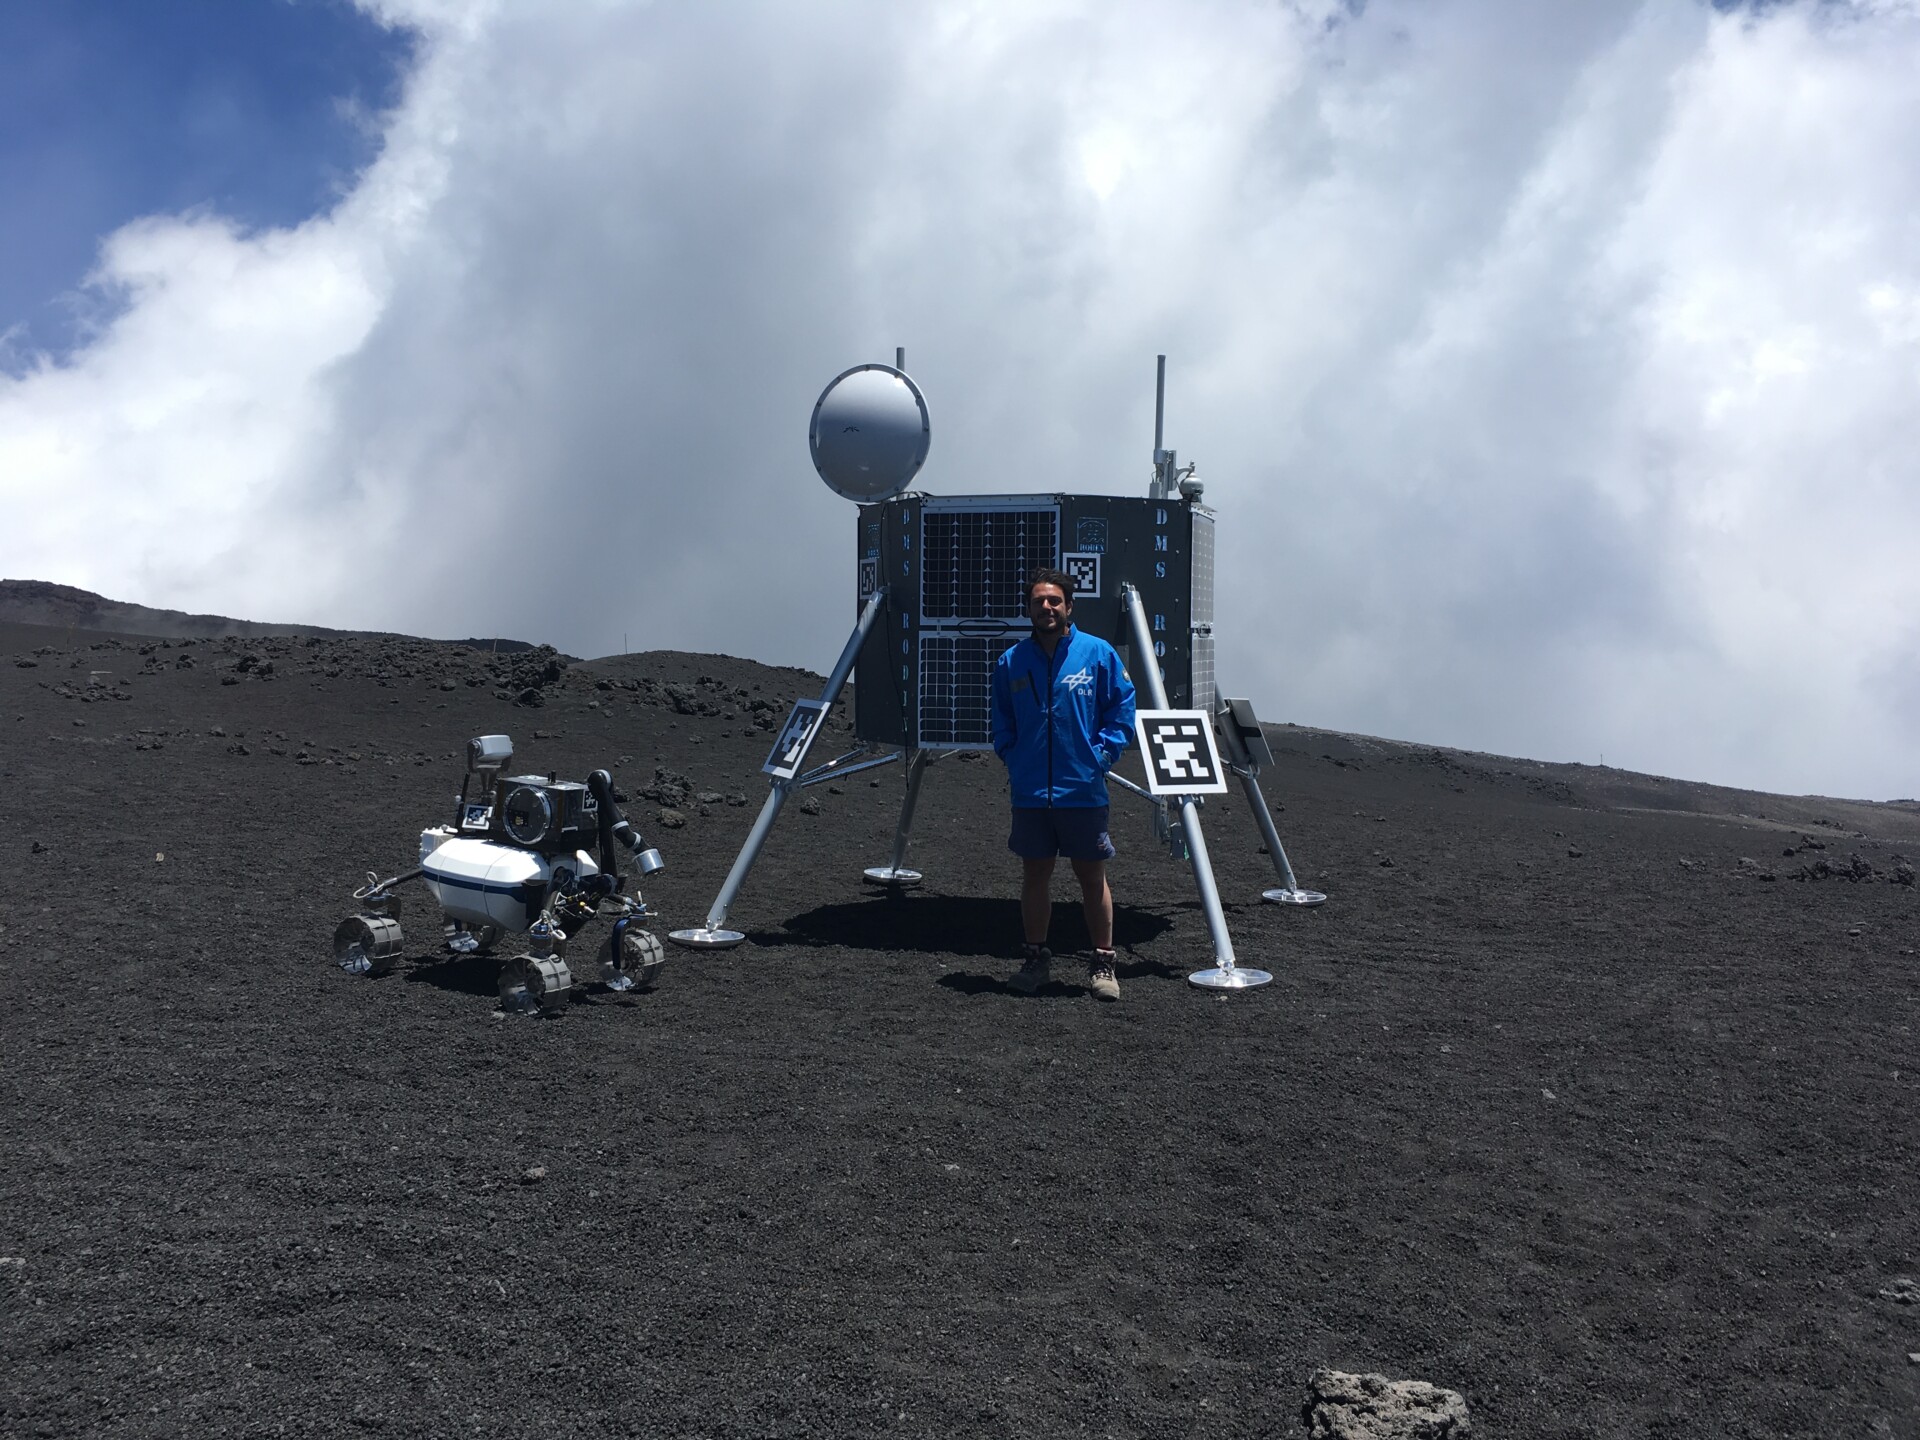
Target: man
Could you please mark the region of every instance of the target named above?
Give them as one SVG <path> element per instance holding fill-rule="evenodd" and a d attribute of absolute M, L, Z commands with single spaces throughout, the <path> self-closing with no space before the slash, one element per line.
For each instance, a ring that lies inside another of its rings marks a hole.
<path fill-rule="evenodd" d="M 1065 854 L 1080 885 L 1086 922 L 1095 951 L 1089 966 L 1089 988 L 1099 1000 L 1117 1001 L 1112 902 L 1104 865 L 1116 853 L 1109 837 L 1109 800 L 1104 776 L 1126 748 L 1134 722 L 1134 691 L 1112 646 L 1073 627 L 1073 579 L 1058 570 L 1042 567 L 1029 576 L 1025 599 L 1033 633 L 999 657 L 992 682 L 992 735 L 994 750 L 1008 767 L 1013 805 L 1009 847 L 1023 862 L 1021 913 L 1025 943 L 1023 963 L 1009 983 L 1021 993 L 1034 993 L 1048 978 L 1051 953 L 1046 946 L 1051 910 L 1050 884 L 1057 856 Z"/>

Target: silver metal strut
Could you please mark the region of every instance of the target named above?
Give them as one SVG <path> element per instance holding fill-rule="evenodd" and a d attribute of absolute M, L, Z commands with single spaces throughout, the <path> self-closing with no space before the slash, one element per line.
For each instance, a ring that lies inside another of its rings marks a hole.
<path fill-rule="evenodd" d="M 1281 882 L 1281 886 L 1262 891 L 1263 898 L 1269 902 L 1304 907 L 1313 907 L 1324 903 L 1327 897 L 1323 892 L 1302 889 L 1298 884 L 1264 796 L 1257 782 L 1258 768 L 1230 764 L 1229 769 L 1239 779 Z"/>
<path fill-rule="evenodd" d="M 1199 805 L 1193 796 L 1180 796 L 1179 801 L 1182 828 L 1213 945 L 1216 966 L 1189 974 L 1189 982 L 1204 989 L 1244 989 L 1268 983 L 1273 978 L 1267 971 L 1240 967 L 1236 962 L 1199 817 Z M 1120 586 L 1121 605 L 1129 623 L 1138 674 L 1134 677 L 1137 690 L 1144 687 L 1155 709 L 1169 709 L 1145 611 L 1136 588 L 1128 582 Z"/>
<path fill-rule="evenodd" d="M 818 735 L 817 729 L 793 762 L 794 778 L 773 779 L 770 793 L 708 913 L 705 926 L 669 932 L 669 938 L 680 944 L 700 948 L 727 948 L 738 944 L 745 938 L 742 932 L 723 928 L 728 912 L 790 793 L 801 786 L 798 777 L 804 770 L 806 757 Z M 837 699 L 884 604 L 888 588 L 881 585 L 869 599 L 820 696 L 822 709 L 829 709 Z"/>
<path fill-rule="evenodd" d="M 910 840 L 910 832 L 925 771 L 932 758 L 931 753 L 923 749 L 914 749 L 909 762 L 904 800 L 889 861 L 885 866 L 867 868 L 862 874 L 870 881 L 891 886 L 908 887 L 918 884 L 923 878 L 920 872 L 905 867 L 904 863 Z"/>
<path fill-rule="evenodd" d="M 1219 730 L 1228 748 L 1228 768 L 1239 780 L 1282 886 L 1263 891 L 1263 899 L 1273 903 L 1302 907 L 1313 907 L 1325 903 L 1327 896 L 1322 892 L 1303 889 L 1299 886 L 1258 781 L 1261 766 L 1253 745 L 1271 761 L 1271 753 L 1255 731 L 1251 741 L 1241 730 L 1239 720 L 1231 707 L 1244 704 L 1222 698 L 1216 688 L 1215 713 L 1220 721 Z M 1246 713 L 1251 719 L 1251 709 L 1248 705 Z"/>

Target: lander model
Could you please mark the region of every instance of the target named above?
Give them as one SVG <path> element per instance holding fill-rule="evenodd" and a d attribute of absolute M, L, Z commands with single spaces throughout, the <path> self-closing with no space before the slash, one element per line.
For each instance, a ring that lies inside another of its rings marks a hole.
<path fill-rule="evenodd" d="M 396 886 L 420 878 L 441 908 L 444 946 L 455 955 L 488 954 L 508 935 L 523 936 L 523 948 L 501 959 L 498 980 L 503 1009 L 527 1013 L 556 1014 L 568 1001 L 575 979 L 568 960 L 570 942 L 593 919 L 604 916 L 613 922 L 598 952 L 599 977 L 613 991 L 645 989 L 654 983 L 664 962 L 663 946 L 641 923 L 651 914 L 636 888 L 623 895 L 620 857 L 624 851 L 642 877 L 662 871 L 665 862 L 622 815 L 609 772 L 597 769 L 583 782 L 561 782 L 554 774 L 503 775 L 514 755 L 510 736 L 489 734 L 469 741 L 467 774 L 455 802 L 454 821 L 421 831 L 418 868 L 385 880 L 369 871 L 366 884 L 352 893 L 362 909 L 339 926 L 333 941 L 335 962 L 348 974 L 379 975 L 390 969 L 405 941 L 394 914 Z"/>
<path fill-rule="evenodd" d="M 1202 988 L 1239 989 L 1266 983 L 1271 975 L 1236 963 L 1199 818 L 1205 795 L 1226 793 L 1228 774 L 1239 780 L 1281 882 L 1263 898 L 1289 906 L 1318 906 L 1326 895 L 1299 887 L 1257 779 L 1272 759 L 1250 701 L 1222 698 L 1214 671 L 1215 512 L 1201 504 L 1202 482 L 1163 445 L 1165 356 L 1157 362 L 1153 480 L 1146 498 L 1075 494 L 938 496 L 906 490 L 930 453 L 928 405 L 897 351 L 895 365 L 858 365 L 835 378 L 814 406 L 809 439 L 814 466 L 831 490 L 858 505 L 857 622 L 819 698 L 796 702 L 764 767 L 772 790 L 701 927 L 670 932 L 676 943 L 709 948 L 737 945 L 745 936 L 724 926 L 729 910 L 790 794 L 801 788 L 895 762 L 907 765 L 905 794 L 889 862 L 863 872 L 876 885 L 910 887 L 923 877 L 905 864 L 917 802 L 927 767 L 950 753 L 991 749 L 989 707 L 993 667 L 1001 653 L 1028 633 L 1024 584 L 1033 567 L 1050 566 L 1074 577 L 1074 625 L 1115 641 L 1141 700 L 1135 728 L 1147 767 L 1145 787 L 1110 771 L 1107 779 L 1148 803 L 1155 837 L 1192 867 L 1212 938 L 1215 964 L 1189 977 Z M 807 762 L 824 720 L 850 676 L 856 677 L 853 717 L 856 749 L 810 769 Z"/>

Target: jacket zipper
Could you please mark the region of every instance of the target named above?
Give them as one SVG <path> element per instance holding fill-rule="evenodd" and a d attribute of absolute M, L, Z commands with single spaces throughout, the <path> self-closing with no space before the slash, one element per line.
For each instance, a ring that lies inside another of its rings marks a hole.
<path fill-rule="evenodd" d="M 1060 651 L 1064 649 L 1070 637 L 1070 631 L 1068 636 L 1063 636 L 1061 645 L 1057 646 L 1054 655 L 1048 657 L 1048 678 L 1046 695 L 1048 780 L 1047 797 L 1047 808 L 1054 808 L 1054 779 L 1053 762 L 1054 738 L 1053 715 L 1055 663 Z"/>

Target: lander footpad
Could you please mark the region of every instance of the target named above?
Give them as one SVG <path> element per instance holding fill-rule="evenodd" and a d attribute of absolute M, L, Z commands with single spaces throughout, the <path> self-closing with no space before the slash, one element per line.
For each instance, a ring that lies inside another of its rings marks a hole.
<path fill-rule="evenodd" d="M 1273 977 L 1268 971 L 1233 965 L 1205 969 L 1191 973 L 1188 977 L 1189 983 L 1198 988 L 1218 990 L 1236 990 L 1253 988 L 1270 983 Z"/>
<path fill-rule="evenodd" d="M 729 948 L 743 943 L 745 936 L 743 932 L 710 925 L 701 927 L 682 929 L 669 932 L 668 938 L 678 944 L 692 948 L 711 949 Z"/>

